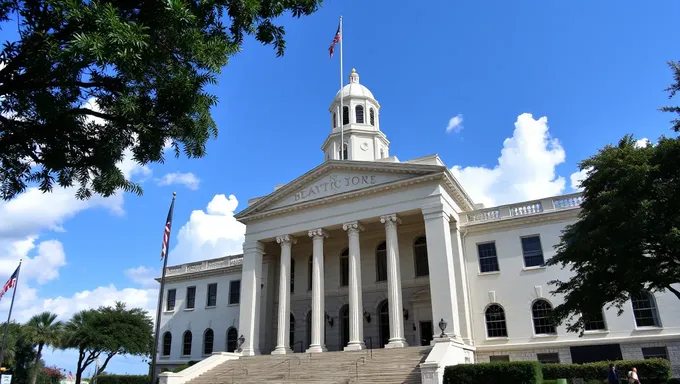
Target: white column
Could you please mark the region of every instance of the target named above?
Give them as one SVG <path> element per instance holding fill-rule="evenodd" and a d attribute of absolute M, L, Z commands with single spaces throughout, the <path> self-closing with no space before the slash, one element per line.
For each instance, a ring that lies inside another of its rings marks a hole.
<path fill-rule="evenodd" d="M 460 330 L 463 341 L 467 344 L 472 344 L 471 315 L 471 307 L 469 303 L 469 296 L 467 278 L 467 266 L 464 257 L 462 241 L 462 237 L 458 227 L 457 222 L 450 222 L 450 230 L 453 256 L 454 258 L 454 266 L 456 287 L 456 291 L 458 295 L 458 308 L 464 309 L 459 312 Z"/>
<path fill-rule="evenodd" d="M 241 347 L 243 356 L 259 355 L 260 313 L 261 304 L 260 300 L 260 286 L 261 280 L 264 245 L 258 241 L 244 243 L 243 247 L 244 251 L 241 282 L 240 314 L 239 317 L 239 336 L 243 336 L 245 340 Z"/>
<path fill-rule="evenodd" d="M 283 354 L 292 353 L 289 340 L 290 316 L 290 279 L 291 257 L 291 246 L 296 243 L 296 239 L 292 236 L 288 235 L 277 237 L 276 241 L 280 244 L 281 248 L 279 285 L 279 299 L 278 324 L 277 345 L 272 354 Z"/>
<path fill-rule="evenodd" d="M 363 335 L 363 306 L 361 276 L 361 269 L 360 246 L 359 236 L 360 232 L 364 228 L 356 221 L 343 224 L 343 229 L 348 232 L 349 244 L 349 253 L 348 257 L 349 271 L 349 341 L 348 345 L 344 347 L 344 351 L 361 350 L 366 348 Z"/>
<path fill-rule="evenodd" d="M 402 295 L 400 269 L 400 263 L 397 230 L 397 225 L 401 222 L 396 214 L 380 216 L 381 222 L 385 224 L 386 234 L 386 242 L 388 286 L 388 302 L 390 337 L 388 343 L 384 348 L 395 348 L 408 346 L 404 336 Z"/>
<path fill-rule="evenodd" d="M 455 279 L 454 260 L 457 260 L 452 251 L 451 232 L 449 223 L 451 215 L 445 209 L 444 204 L 435 204 L 422 208 L 425 224 L 427 242 L 428 260 L 434 334 L 434 338 L 439 338 L 442 332 L 438 325 L 442 318 L 447 324 L 444 333 L 448 339 L 457 339 L 460 335 L 460 323 L 458 315 L 458 303 Z"/>
<path fill-rule="evenodd" d="M 328 237 L 328 233 L 324 230 L 320 228 L 309 231 L 309 235 L 313 240 L 312 284 L 312 316 L 311 342 L 310 346 L 307 350 L 308 353 L 313 352 L 323 352 L 327 351 L 325 344 L 324 333 L 325 310 L 324 295 L 324 247 L 323 249 L 324 239 Z"/>

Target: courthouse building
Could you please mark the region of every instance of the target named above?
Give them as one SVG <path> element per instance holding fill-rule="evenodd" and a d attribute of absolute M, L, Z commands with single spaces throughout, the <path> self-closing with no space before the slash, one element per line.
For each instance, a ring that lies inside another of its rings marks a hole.
<path fill-rule="evenodd" d="M 328 137 L 321 146 L 323 156 L 321 164 L 265 196 L 251 199 L 236 218 L 247 226 L 242 254 L 168 267 L 159 346 L 159 368 L 171 367 L 202 359 L 216 351 L 235 351 L 240 346 L 243 355 L 338 351 L 432 345 L 444 339 L 450 344 L 447 361 L 462 363 L 527 360 L 568 363 L 607 359 L 638 359 L 658 357 L 670 359 L 676 375 L 680 373 L 680 306 L 673 294 L 647 292 L 628 303 L 619 317 L 614 309 L 603 309 L 601 316 L 590 320 L 582 337 L 550 322 L 549 313 L 562 299 L 551 295 L 548 280 L 568 279 L 570 271 L 543 265 L 553 254 L 563 228 L 577 219 L 581 197 L 576 193 L 493 207 L 477 204 L 436 154 L 401 162 L 390 150 L 390 142 L 381 128 L 380 105 L 353 69 L 347 85 L 336 95 L 329 108 Z"/>

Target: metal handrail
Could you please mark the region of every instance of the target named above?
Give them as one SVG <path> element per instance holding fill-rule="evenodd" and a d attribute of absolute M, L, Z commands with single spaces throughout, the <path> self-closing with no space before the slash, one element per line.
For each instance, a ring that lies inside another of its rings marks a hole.
<path fill-rule="evenodd" d="M 372 343 L 372 337 L 370 336 L 366 338 L 365 338 L 364 342 L 365 344 L 367 339 L 368 340 L 369 348 L 370 358 L 372 361 L 372 348 L 373 350 Z"/>
<path fill-rule="evenodd" d="M 270 367 L 272 368 L 276 367 L 282 364 L 287 362 L 288 364 L 288 379 L 290 379 L 291 375 L 291 370 L 290 361 L 296 358 L 298 367 L 301 363 L 301 361 L 299 357 L 295 356 L 291 356 L 291 357 L 272 366 Z"/>
<path fill-rule="evenodd" d="M 303 341 L 301 340 L 292 344 L 292 349 L 294 353 L 295 349 L 295 346 L 298 344 L 300 344 L 300 353 L 303 353 Z"/>
<path fill-rule="evenodd" d="M 365 357 L 362 356 L 355 360 L 355 377 L 358 383 L 359 381 L 358 371 L 359 361 L 361 361 L 364 365 L 366 361 L 365 358 Z"/>

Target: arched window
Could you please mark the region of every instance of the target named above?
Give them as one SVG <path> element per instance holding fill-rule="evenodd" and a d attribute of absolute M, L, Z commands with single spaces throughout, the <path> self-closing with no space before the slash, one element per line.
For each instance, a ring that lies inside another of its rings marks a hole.
<path fill-rule="evenodd" d="M 653 295 L 649 292 L 643 291 L 636 295 L 632 295 L 631 299 L 632 303 L 635 320 L 638 327 L 660 327 L 661 325 L 657 308 Z"/>
<path fill-rule="evenodd" d="M 378 313 L 379 317 L 378 320 L 380 340 L 380 346 L 381 348 L 388 344 L 390 336 L 389 326 L 389 305 L 387 300 L 385 300 L 379 304 L 378 309 Z"/>
<path fill-rule="evenodd" d="M 339 314 L 341 338 L 340 343 L 341 348 L 347 346 L 350 340 L 349 335 L 349 305 L 344 305 L 340 310 Z"/>
<path fill-rule="evenodd" d="M 364 107 L 360 105 L 358 105 L 355 107 L 356 123 L 361 124 L 365 123 L 364 122 Z"/>
<path fill-rule="evenodd" d="M 371 126 L 375 126 L 375 116 L 374 109 L 370 107 L 369 112 L 370 124 Z"/>
<path fill-rule="evenodd" d="M 376 251 L 376 281 L 387 281 L 387 263 L 386 244 L 384 241 L 377 246 Z"/>
<path fill-rule="evenodd" d="M 348 256 L 349 252 L 348 249 L 345 249 L 340 256 L 340 285 L 342 286 L 346 286 L 348 285 L 349 277 L 349 267 Z"/>
<path fill-rule="evenodd" d="M 226 348 L 227 352 L 234 352 L 237 350 L 238 346 L 238 332 L 235 327 L 230 327 L 227 331 L 227 343 Z"/>
<path fill-rule="evenodd" d="M 186 331 L 183 336 L 183 340 L 182 355 L 185 356 L 190 356 L 191 354 L 192 340 L 192 335 L 191 331 Z"/>
<path fill-rule="evenodd" d="M 344 145 L 343 143 L 343 149 L 342 153 L 339 154 L 340 159 L 343 160 L 344 160 L 348 159 L 348 147 L 346 142 Z"/>
<path fill-rule="evenodd" d="M 542 299 L 538 299 L 532 306 L 532 314 L 534 326 L 535 334 L 556 334 L 556 328 L 554 323 L 551 317 L 552 312 L 552 308 L 551 304 L 547 301 Z"/>
<path fill-rule="evenodd" d="M 290 320 L 289 329 L 289 345 L 292 350 L 295 342 L 295 318 L 293 314 L 291 312 L 289 322 Z"/>
<path fill-rule="evenodd" d="M 487 307 L 485 312 L 487 332 L 488 338 L 499 337 L 508 337 L 507 331 L 506 320 L 504 310 L 500 305 L 496 304 L 492 304 Z"/>
<path fill-rule="evenodd" d="M 349 124 L 349 107 L 347 106 L 343 106 L 343 125 L 345 125 Z"/>
<path fill-rule="evenodd" d="M 313 256 L 310 256 L 308 260 L 308 290 L 312 291 L 312 283 L 313 263 Z"/>
<path fill-rule="evenodd" d="M 337 126 L 337 113 L 334 112 L 332 116 L 332 122 L 333 128 L 336 128 Z"/>
<path fill-rule="evenodd" d="M 291 258 L 290 267 L 290 292 L 291 294 L 294 293 L 294 289 L 295 271 L 295 260 Z"/>
<path fill-rule="evenodd" d="M 212 329 L 208 328 L 205 332 L 204 334 L 203 347 L 203 353 L 204 355 L 208 355 L 212 354 L 213 350 L 214 338 L 214 333 Z"/>
<path fill-rule="evenodd" d="M 413 250 L 414 254 L 416 276 L 428 276 L 429 274 L 428 260 L 427 247 L 426 237 L 422 236 L 417 238 L 414 242 Z"/>
<path fill-rule="evenodd" d="M 164 356 L 168 356 L 171 354 L 172 336 L 170 332 L 165 332 L 163 336 L 163 342 L 162 355 Z"/>
<path fill-rule="evenodd" d="M 312 312 L 311 310 L 307 313 L 306 318 L 306 334 L 307 348 L 309 348 L 311 344 L 312 340 L 311 339 L 312 317 Z"/>

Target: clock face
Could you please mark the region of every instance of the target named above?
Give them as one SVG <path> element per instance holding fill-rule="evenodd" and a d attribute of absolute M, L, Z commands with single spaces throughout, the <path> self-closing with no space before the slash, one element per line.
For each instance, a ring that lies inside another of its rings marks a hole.
<path fill-rule="evenodd" d="M 363 151 L 367 151 L 369 147 L 368 143 L 364 142 L 360 145 L 360 147 Z"/>

